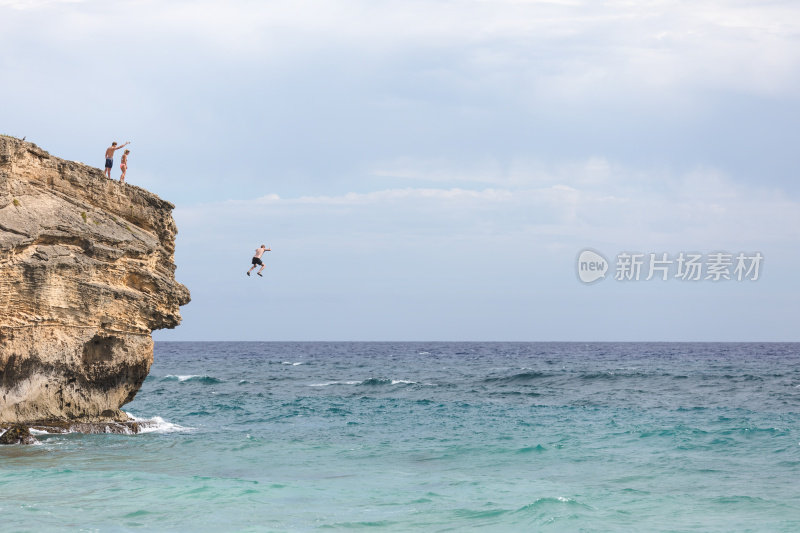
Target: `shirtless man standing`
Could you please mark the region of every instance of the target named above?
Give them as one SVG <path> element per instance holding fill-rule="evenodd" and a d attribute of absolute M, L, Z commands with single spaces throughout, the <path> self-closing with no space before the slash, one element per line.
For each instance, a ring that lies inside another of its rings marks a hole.
<path fill-rule="evenodd" d="M 131 143 L 128 140 L 126 143 L 120 146 L 117 146 L 117 142 L 113 142 L 111 146 L 106 150 L 105 155 L 105 173 L 108 178 L 111 179 L 111 169 L 113 165 L 113 159 L 115 151 L 122 148 Z"/>
<path fill-rule="evenodd" d="M 261 247 L 256 249 L 254 257 L 252 259 L 252 266 L 247 272 L 248 277 L 254 268 L 255 269 L 257 265 L 261 265 L 261 269 L 257 273 L 258 276 L 263 277 L 261 273 L 264 270 L 265 266 L 262 261 L 261 258 L 264 252 L 271 251 L 271 249 L 262 244 Z"/>

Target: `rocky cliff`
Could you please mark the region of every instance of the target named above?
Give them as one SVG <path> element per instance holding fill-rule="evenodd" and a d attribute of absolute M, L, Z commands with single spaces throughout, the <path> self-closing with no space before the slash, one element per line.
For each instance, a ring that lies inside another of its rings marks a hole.
<path fill-rule="evenodd" d="M 101 423 L 126 421 L 128 417 L 119 408 L 132 400 L 146 377 L 153 359 L 152 329 L 172 328 L 180 324 L 179 306 L 189 303 L 189 291 L 175 280 L 174 248 L 177 229 L 171 214 L 173 205 L 142 189 L 105 178 L 100 169 L 55 157 L 31 143 L 0 135 L 0 424 L 7 423 Z"/>

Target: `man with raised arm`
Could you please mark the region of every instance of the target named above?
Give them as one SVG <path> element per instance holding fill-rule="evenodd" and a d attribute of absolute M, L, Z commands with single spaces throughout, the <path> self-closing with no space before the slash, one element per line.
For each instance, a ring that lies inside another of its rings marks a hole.
<path fill-rule="evenodd" d="M 111 171 L 113 164 L 113 159 L 115 151 L 122 148 L 131 143 L 128 141 L 122 145 L 118 146 L 116 140 L 111 146 L 106 149 L 105 156 L 105 168 L 104 172 L 109 179 L 111 179 Z"/>
<path fill-rule="evenodd" d="M 266 247 L 266 245 L 262 244 L 261 247 L 256 249 L 254 257 L 252 259 L 252 267 L 246 272 L 249 277 L 252 271 L 256 266 L 261 265 L 260 269 L 257 273 L 258 276 L 263 277 L 261 273 L 264 270 L 265 266 L 262 261 L 261 258 L 266 251 L 271 251 L 271 249 Z"/>

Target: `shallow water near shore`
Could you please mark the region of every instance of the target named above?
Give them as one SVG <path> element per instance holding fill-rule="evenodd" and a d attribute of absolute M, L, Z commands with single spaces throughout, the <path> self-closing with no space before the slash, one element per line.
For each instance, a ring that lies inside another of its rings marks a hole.
<path fill-rule="evenodd" d="M 372 529 L 391 531 L 800 531 L 800 499 L 796 496 L 800 462 L 800 344 L 500 343 L 161 343 L 156 343 L 155 362 L 138 396 L 123 410 L 154 424 L 138 435 L 35 434 L 40 445 L 0 447 L 0 505 L 4 531 L 91 530 L 106 531 L 290 531 Z"/>

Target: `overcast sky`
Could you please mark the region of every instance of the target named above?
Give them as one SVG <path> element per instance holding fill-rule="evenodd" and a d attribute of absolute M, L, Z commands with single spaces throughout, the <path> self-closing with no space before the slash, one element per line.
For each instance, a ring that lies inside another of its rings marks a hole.
<path fill-rule="evenodd" d="M 0 0 L 0 132 L 31 140 L 55 156 L 101 166 L 109 142 L 131 140 L 128 180 L 176 204 L 178 278 L 193 294 L 180 327 L 153 335 L 158 340 L 619 340 L 800 341 L 800 249 L 800 3 L 795 1 L 559 0 L 72 1 Z M 758 279 L 701 280 L 649 279 L 615 280 L 619 253 L 667 254 L 675 270 L 680 252 L 701 254 L 706 266 L 715 252 L 763 256 Z M 610 262 L 606 278 L 586 285 L 577 276 L 577 255 L 590 247 Z M 264 279 L 244 276 L 255 248 L 263 243 L 271 247 Z"/>

